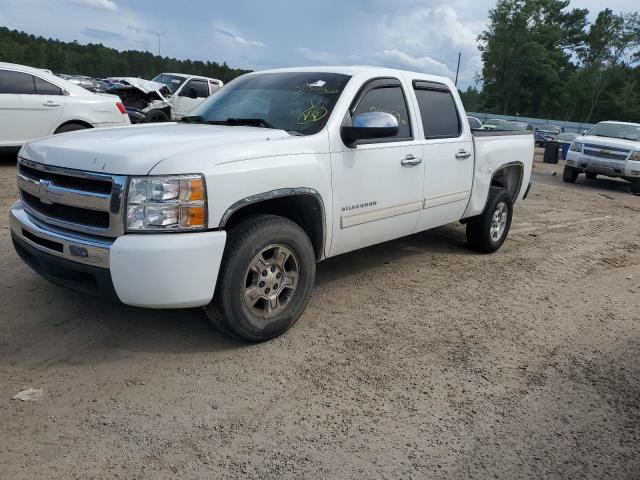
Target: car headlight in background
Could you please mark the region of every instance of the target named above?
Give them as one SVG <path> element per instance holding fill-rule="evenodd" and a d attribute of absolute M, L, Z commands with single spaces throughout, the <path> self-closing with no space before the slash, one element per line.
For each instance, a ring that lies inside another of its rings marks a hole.
<path fill-rule="evenodd" d="M 583 149 L 583 144 L 578 142 L 574 142 L 570 145 L 569 150 L 574 152 L 578 152 L 582 153 Z"/>
<path fill-rule="evenodd" d="M 636 161 L 640 161 L 640 151 L 632 151 L 630 157 L 629 155 L 629 160 Z"/>
<path fill-rule="evenodd" d="M 176 176 L 156 177 L 152 176 L 144 177 L 130 177 L 127 201 L 126 227 L 127 231 L 159 231 L 170 230 L 177 231 L 202 230 L 207 228 L 206 209 L 206 192 L 204 178 L 200 175 L 182 175 Z"/>

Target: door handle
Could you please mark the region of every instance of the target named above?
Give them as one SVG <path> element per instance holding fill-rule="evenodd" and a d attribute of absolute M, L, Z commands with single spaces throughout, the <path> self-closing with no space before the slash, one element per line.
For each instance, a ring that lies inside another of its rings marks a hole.
<path fill-rule="evenodd" d="M 414 166 L 418 165 L 422 162 L 422 158 L 418 158 L 411 154 L 408 154 L 405 158 L 401 160 L 401 165 L 404 166 Z"/>
<path fill-rule="evenodd" d="M 455 158 L 459 160 L 463 160 L 468 158 L 471 157 L 471 153 L 464 150 L 465 149 L 460 149 L 455 155 Z"/>
<path fill-rule="evenodd" d="M 43 106 L 61 106 L 59 105 L 61 104 L 54 101 L 50 100 L 43 102 Z"/>

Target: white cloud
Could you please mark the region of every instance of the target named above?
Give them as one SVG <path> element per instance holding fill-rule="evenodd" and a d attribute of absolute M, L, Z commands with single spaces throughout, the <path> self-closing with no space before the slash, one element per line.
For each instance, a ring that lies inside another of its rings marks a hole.
<path fill-rule="evenodd" d="M 393 67 L 412 70 L 416 70 L 422 73 L 426 73 L 436 75 L 447 76 L 451 77 L 452 73 L 444 63 L 438 61 L 427 55 L 415 57 L 397 49 L 391 49 L 385 50 L 375 56 L 381 61 L 379 62 L 388 66 Z"/>
<path fill-rule="evenodd" d="M 91 8 L 98 10 L 113 12 L 117 12 L 119 9 L 116 3 L 112 0 L 69 0 L 73 3 Z"/>
<path fill-rule="evenodd" d="M 216 23 L 213 27 L 214 32 L 226 39 L 238 45 L 245 47 L 265 47 L 264 43 L 260 41 L 247 39 L 237 33 L 234 28 L 228 25 Z"/>

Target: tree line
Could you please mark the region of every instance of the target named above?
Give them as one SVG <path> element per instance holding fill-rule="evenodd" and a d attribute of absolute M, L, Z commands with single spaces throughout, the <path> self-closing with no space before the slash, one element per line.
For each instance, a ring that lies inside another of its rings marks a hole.
<path fill-rule="evenodd" d="M 640 121 L 640 17 L 637 12 L 615 14 L 608 8 L 600 11 L 593 21 L 589 21 L 589 11 L 585 9 L 569 9 L 570 0 L 499 0 L 490 12 L 488 26 L 478 39 L 484 67 L 475 86 L 462 93 L 465 106 L 472 111 L 592 123 L 604 120 Z"/>
<path fill-rule="evenodd" d="M 216 78 L 226 82 L 248 71 L 231 68 L 224 62 L 200 61 L 182 60 L 154 55 L 148 52 L 131 50 L 120 51 L 97 44 L 82 45 L 77 42 L 67 42 L 39 37 L 0 26 L 0 61 L 48 69 L 56 73 L 85 75 L 100 78 L 112 76 L 130 76 L 150 79 L 162 72 L 179 72 Z"/>

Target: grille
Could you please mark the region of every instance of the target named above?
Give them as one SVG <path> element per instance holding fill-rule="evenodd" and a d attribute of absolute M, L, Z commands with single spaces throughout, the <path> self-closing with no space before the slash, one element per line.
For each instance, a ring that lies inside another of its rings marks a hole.
<path fill-rule="evenodd" d="M 584 154 L 594 157 L 622 161 L 626 160 L 630 153 L 628 149 L 592 144 L 585 144 L 584 150 Z"/>
<path fill-rule="evenodd" d="M 92 210 L 59 204 L 46 204 L 42 202 L 36 197 L 22 190 L 22 199 L 25 204 L 35 210 L 53 219 L 83 225 L 88 225 L 92 227 L 105 228 L 109 228 L 109 213 Z"/>
<path fill-rule="evenodd" d="M 45 165 L 20 158 L 18 168 L 18 184 L 23 203 L 28 212 L 42 222 L 58 227 L 100 236 L 115 237 L 123 234 L 122 215 L 123 194 L 127 177 L 106 174 L 87 172 Z"/>
<path fill-rule="evenodd" d="M 28 177 L 37 181 L 42 180 L 48 180 L 60 186 L 87 192 L 93 192 L 106 194 L 110 194 L 112 189 L 112 184 L 111 180 L 98 180 L 64 175 L 47 171 L 38 170 L 27 166 L 23 164 L 19 164 L 19 172 Z"/>

